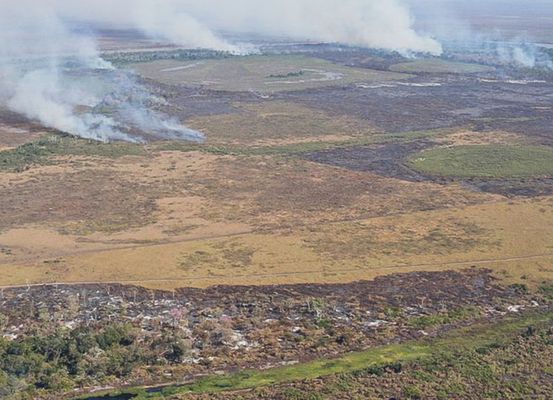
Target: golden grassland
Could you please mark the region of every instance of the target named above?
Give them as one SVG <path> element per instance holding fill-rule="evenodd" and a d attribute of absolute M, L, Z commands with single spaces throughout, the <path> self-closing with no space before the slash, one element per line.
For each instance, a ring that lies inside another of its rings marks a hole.
<path fill-rule="evenodd" d="M 502 196 L 476 192 L 457 184 L 406 181 L 309 162 L 284 151 L 276 154 L 221 154 L 196 148 L 165 150 L 157 145 L 112 147 L 65 139 L 44 147 L 49 151 L 22 172 L 4 171 L 0 175 L 0 286 L 53 282 L 121 282 L 168 289 L 184 286 L 202 287 L 221 284 L 263 284 L 347 282 L 391 273 L 486 266 L 507 282 L 527 282 L 529 286 L 553 279 L 553 197 L 508 199 Z M 199 119 L 207 129 L 213 143 L 232 140 L 219 125 L 235 130 L 246 118 L 256 122 L 235 139 L 239 145 L 267 140 L 265 144 L 308 141 L 318 137 L 331 144 L 335 135 L 345 138 L 372 135 L 370 127 L 352 119 L 332 117 L 318 111 L 279 102 L 269 102 L 263 105 L 237 105 L 240 114 Z M 520 143 L 519 136 L 500 132 L 481 134 L 461 128 L 431 136 L 442 145 Z M 16 156 L 36 156 L 32 148 Z M 397 136 L 396 140 L 413 140 L 408 136 Z M 311 121 L 302 123 L 301 114 Z M 279 137 L 278 126 L 285 128 Z"/>
<path fill-rule="evenodd" d="M 422 212 L 350 222 L 323 224 L 286 232 L 254 233 L 211 239 L 136 246 L 120 249 L 82 252 L 55 259 L 23 264 L 2 264 L 1 285 L 47 282 L 125 282 L 141 284 L 148 287 L 170 289 L 182 286 L 204 287 L 216 284 L 254 285 L 259 284 L 347 282 L 362 279 L 370 279 L 380 275 L 401 272 L 466 268 L 474 265 L 493 269 L 498 277 L 508 282 L 526 281 L 529 286 L 538 285 L 545 280 L 553 280 L 553 201 L 550 197 L 533 200 L 484 204 L 464 208 Z"/>

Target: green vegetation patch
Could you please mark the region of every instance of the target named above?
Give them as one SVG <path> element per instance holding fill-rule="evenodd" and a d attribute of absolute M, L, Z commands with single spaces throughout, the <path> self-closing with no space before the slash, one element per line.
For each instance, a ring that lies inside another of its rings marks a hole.
<path fill-rule="evenodd" d="M 553 148 L 542 146 L 487 145 L 473 145 L 469 146 L 443 147 L 431 149 L 418 154 L 408 161 L 410 166 L 423 173 L 447 177 L 472 178 L 493 178 L 497 179 L 553 176 Z"/>
<path fill-rule="evenodd" d="M 33 165 L 44 165 L 53 163 L 52 158 L 58 156 L 92 156 L 114 158 L 131 155 L 140 155 L 144 154 L 144 147 L 140 145 L 126 142 L 106 143 L 69 136 L 61 135 L 48 135 L 34 142 L 28 143 L 14 149 L 6 150 L 0 152 L 0 170 L 19 172 L 27 169 Z"/>
<path fill-rule="evenodd" d="M 396 64 L 390 67 L 390 71 L 405 73 L 441 73 L 464 74 L 488 72 L 493 71 L 495 68 L 488 66 L 476 64 L 468 63 L 455 62 L 438 59 L 428 59 L 426 60 L 418 60 L 410 62 Z"/>
<path fill-rule="evenodd" d="M 142 63 L 163 60 L 188 61 L 211 59 L 220 59 L 234 57 L 231 53 L 220 51 L 204 49 L 178 49 L 176 50 L 164 50 L 154 51 L 132 52 L 125 52 L 107 53 L 102 55 L 102 58 L 111 63 L 117 66 L 124 66 L 133 63 Z"/>
<path fill-rule="evenodd" d="M 254 91 L 264 93 L 282 92 L 349 84 L 360 82 L 373 82 L 394 81 L 410 78 L 410 75 L 386 71 L 349 67 L 312 57 L 297 55 L 256 55 L 251 56 L 204 60 L 196 62 L 185 62 L 177 60 L 159 60 L 147 63 L 131 64 L 131 68 L 135 69 L 141 76 L 171 85 L 197 85 L 215 90 L 234 91 Z"/>

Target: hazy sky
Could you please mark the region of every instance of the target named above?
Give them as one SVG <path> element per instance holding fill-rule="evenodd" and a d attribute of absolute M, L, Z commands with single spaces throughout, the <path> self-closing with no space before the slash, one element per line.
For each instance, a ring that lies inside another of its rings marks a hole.
<path fill-rule="evenodd" d="M 433 16 L 438 15 L 461 18 L 480 17 L 488 16 L 495 17 L 536 17 L 542 17 L 553 18 L 553 0 L 406 0 L 406 4 L 410 6 L 415 15 L 422 16 L 429 15 Z M 489 22 L 493 25 L 493 20 Z"/>

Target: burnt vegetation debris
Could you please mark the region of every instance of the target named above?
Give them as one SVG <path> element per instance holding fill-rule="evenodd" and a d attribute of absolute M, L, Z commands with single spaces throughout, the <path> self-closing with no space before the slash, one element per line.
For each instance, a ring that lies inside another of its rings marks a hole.
<path fill-rule="evenodd" d="M 0 341 L 1 376 L 11 389 L 34 394 L 35 398 L 54 392 L 65 392 L 77 387 L 129 382 L 140 385 L 179 380 L 217 371 L 233 371 L 254 366 L 265 368 L 330 357 L 370 347 L 439 335 L 455 327 L 469 325 L 481 319 L 491 320 L 507 315 L 550 307 L 547 297 L 499 285 L 488 270 L 470 269 L 465 271 L 425 272 L 386 276 L 373 281 L 330 285 L 292 285 L 257 287 L 240 287 L 222 286 L 205 289 L 184 288 L 168 292 L 121 285 L 52 285 L 6 289 L 0 291 L 0 326 L 4 337 Z"/>

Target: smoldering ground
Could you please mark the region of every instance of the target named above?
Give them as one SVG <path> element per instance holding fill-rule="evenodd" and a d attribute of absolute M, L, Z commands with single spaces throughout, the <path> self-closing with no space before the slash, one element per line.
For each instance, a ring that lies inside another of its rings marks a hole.
<path fill-rule="evenodd" d="M 34 9 L 25 9 L 21 6 L 6 7 L 0 17 L 0 90 L 0 104 L 4 107 L 38 121 L 46 126 L 83 137 L 104 141 L 117 140 L 142 141 L 146 131 L 150 137 L 174 138 L 201 140 L 201 134 L 181 126 L 179 122 L 153 110 L 152 103 L 159 100 L 151 96 L 131 73 L 119 71 L 100 58 L 93 38 L 72 31 L 62 19 L 51 9 L 44 5 Z"/>
<path fill-rule="evenodd" d="M 151 138 L 173 138 L 201 140 L 202 135 L 183 126 L 179 121 L 156 110 L 163 100 L 152 96 L 136 76 L 116 69 L 99 56 L 91 26 L 118 29 L 135 29 L 152 38 L 187 48 L 214 49 L 236 54 L 246 54 L 254 48 L 251 44 L 234 42 L 218 32 L 224 31 L 242 38 L 255 34 L 309 41 L 338 43 L 363 47 L 392 50 L 407 55 L 420 52 L 435 55 L 442 55 L 442 45 L 431 36 L 417 32 L 414 18 L 409 8 L 401 0 L 295 0 L 257 2 L 252 0 L 208 0 L 201 2 L 186 0 L 144 0 L 115 2 L 104 0 L 72 2 L 68 0 L 3 0 L 1 4 L 0 25 L 0 105 L 54 128 L 84 137 L 102 140 L 126 140 L 139 141 Z M 491 52 L 502 62 L 528 67 L 551 67 L 551 62 L 532 45 L 482 45 L 484 38 L 470 31 L 468 35 L 487 55 Z M 459 41 L 468 44 L 463 35 Z"/>
<path fill-rule="evenodd" d="M 439 54 L 442 46 L 432 38 L 420 35 L 413 29 L 409 10 L 396 0 L 381 1 L 337 0 L 270 1 L 261 3 L 249 0 L 195 2 L 187 0 L 167 0 L 159 2 L 148 0 L 114 2 L 102 0 L 73 2 L 66 0 L 3 0 L 1 4 L 0 23 L 0 105 L 37 121 L 46 126 L 87 138 L 102 140 L 123 140 L 140 141 L 147 137 L 175 138 L 201 140 L 201 134 L 182 126 L 180 122 L 154 110 L 156 102 L 163 101 L 152 96 L 132 73 L 118 71 L 100 57 L 93 37 L 81 26 L 108 26 L 116 29 L 127 28 L 137 29 L 151 37 L 189 48 L 208 48 L 243 54 L 251 49 L 251 45 L 229 42 L 216 32 L 220 31 L 280 35 L 301 39 L 336 42 L 361 46 L 385 48 L 402 52 L 412 51 Z"/>

